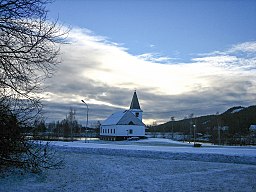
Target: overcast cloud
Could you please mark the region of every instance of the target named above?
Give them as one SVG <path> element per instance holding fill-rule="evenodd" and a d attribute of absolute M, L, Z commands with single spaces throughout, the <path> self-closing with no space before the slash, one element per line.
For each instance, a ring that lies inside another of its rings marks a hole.
<path fill-rule="evenodd" d="M 212 114 L 217 112 L 223 112 L 230 107 L 237 105 L 241 105 L 246 106 L 255 104 L 256 96 L 256 82 L 255 78 L 256 66 L 256 42 L 242 42 L 241 44 L 233 45 L 228 50 L 217 50 L 214 52 L 201 54 L 196 57 L 192 58 L 190 62 L 184 63 L 178 63 L 176 59 L 171 58 L 154 53 L 146 53 L 142 55 L 131 55 L 128 49 L 111 41 L 104 37 L 95 35 L 91 31 L 84 29 L 73 29 L 68 36 L 69 44 L 62 45 L 60 58 L 62 62 L 59 66 L 55 76 L 45 82 L 46 88 L 43 102 L 45 105 L 45 116 L 48 121 L 59 120 L 64 119 L 70 107 L 76 109 L 78 122 L 85 122 L 86 107 L 81 101 L 82 98 L 89 106 L 89 116 L 90 120 L 103 120 L 116 111 L 129 108 L 134 89 L 136 89 L 141 106 L 144 112 L 144 123 L 149 124 L 155 120 L 160 123 L 170 120 L 170 116 L 175 116 L 178 120 L 189 114 L 201 115 Z"/>

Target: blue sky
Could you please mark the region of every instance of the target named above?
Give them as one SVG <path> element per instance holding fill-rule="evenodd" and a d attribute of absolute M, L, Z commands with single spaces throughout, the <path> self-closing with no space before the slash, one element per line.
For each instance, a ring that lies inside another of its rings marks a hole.
<path fill-rule="evenodd" d="M 92 30 L 95 34 L 105 36 L 111 41 L 118 43 L 127 48 L 130 53 L 137 55 L 147 52 L 155 52 L 169 57 L 187 61 L 191 56 L 196 54 L 226 49 L 232 45 L 247 41 L 251 41 L 255 40 L 256 34 L 256 2 L 252 0 L 238 0 L 234 1 L 228 0 L 207 0 L 181 1 L 175 0 L 171 1 L 165 0 L 131 0 L 127 1 L 115 0 L 72 0 L 56 0 L 49 8 L 50 11 L 49 16 L 53 18 L 59 17 L 59 21 L 72 27 L 77 27 L 86 28 Z"/>
<path fill-rule="evenodd" d="M 59 67 L 55 77 L 46 81 L 45 103 L 46 109 L 50 115 L 49 120 L 63 119 L 71 106 L 77 110 L 77 118 L 83 122 L 85 108 L 79 100 L 83 99 L 90 105 L 90 120 L 103 120 L 112 113 L 129 107 L 133 91 L 137 88 L 137 93 L 144 112 L 144 122 L 150 125 L 153 121 L 162 122 L 169 121 L 171 116 L 181 119 L 193 112 L 197 116 L 222 112 L 235 105 L 255 105 L 256 95 L 256 83 L 255 79 L 256 65 L 256 1 L 206 0 L 182 1 L 154 0 L 132 0 L 128 1 L 108 0 L 57 0 L 47 6 L 49 12 L 48 17 L 52 20 L 57 19 L 63 26 L 71 29 L 67 39 L 71 44 L 62 45 L 60 58 L 62 62 Z"/>

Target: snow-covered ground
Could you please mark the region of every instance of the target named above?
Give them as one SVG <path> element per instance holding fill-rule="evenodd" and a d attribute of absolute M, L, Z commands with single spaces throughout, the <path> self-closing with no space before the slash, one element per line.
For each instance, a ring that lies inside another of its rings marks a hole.
<path fill-rule="evenodd" d="M 256 191 L 256 147 L 216 147 L 206 146 L 199 148 L 195 148 L 190 144 L 184 144 L 165 139 L 147 139 L 149 140 L 114 142 L 93 142 L 89 143 L 79 142 L 54 142 L 52 143 L 58 154 L 64 158 L 65 164 L 61 170 L 48 170 L 38 175 L 30 173 L 22 173 L 17 171 L 6 173 L 4 177 L 0 177 L 0 191 Z"/>

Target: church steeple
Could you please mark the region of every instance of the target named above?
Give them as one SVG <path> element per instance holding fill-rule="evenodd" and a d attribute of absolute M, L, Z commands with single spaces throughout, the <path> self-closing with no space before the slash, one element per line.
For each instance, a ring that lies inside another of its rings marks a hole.
<path fill-rule="evenodd" d="M 142 113 L 143 111 L 141 110 L 137 95 L 136 91 L 135 89 L 133 96 L 130 106 L 130 109 L 129 109 L 138 119 L 142 120 Z"/>
<path fill-rule="evenodd" d="M 135 89 L 133 96 L 130 107 L 130 109 L 140 109 L 141 110 L 140 106 L 136 92 L 136 91 Z"/>

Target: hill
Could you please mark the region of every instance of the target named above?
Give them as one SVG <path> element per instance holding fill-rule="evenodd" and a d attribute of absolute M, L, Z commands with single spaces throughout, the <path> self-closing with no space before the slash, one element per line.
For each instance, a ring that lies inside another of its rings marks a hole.
<path fill-rule="evenodd" d="M 180 132 L 184 134 L 192 134 L 194 127 L 196 127 L 196 132 L 198 133 L 211 135 L 213 139 L 217 137 L 218 127 L 221 127 L 221 131 L 225 136 L 229 138 L 237 136 L 244 136 L 250 133 L 249 129 L 250 125 L 256 124 L 256 105 L 252 106 L 246 107 L 236 106 L 229 109 L 221 114 L 216 114 L 197 117 L 192 117 L 177 121 L 170 121 L 160 125 L 154 126 L 149 127 L 149 131 L 162 132 Z"/>

